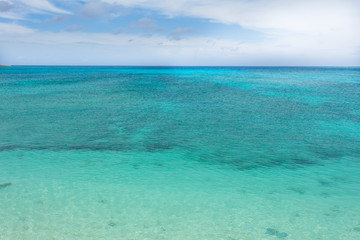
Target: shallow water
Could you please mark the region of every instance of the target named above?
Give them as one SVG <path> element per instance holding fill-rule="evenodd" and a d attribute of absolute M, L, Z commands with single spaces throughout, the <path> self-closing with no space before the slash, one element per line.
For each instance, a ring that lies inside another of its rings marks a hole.
<path fill-rule="evenodd" d="M 360 68 L 190 68 L 114 67 L 12 67 L 0 69 L 0 239 L 227 239 L 360 239 Z"/>

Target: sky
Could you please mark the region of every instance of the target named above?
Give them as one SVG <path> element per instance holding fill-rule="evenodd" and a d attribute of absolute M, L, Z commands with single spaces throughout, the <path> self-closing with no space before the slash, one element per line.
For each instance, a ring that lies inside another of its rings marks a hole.
<path fill-rule="evenodd" d="M 360 0 L 0 0 L 0 64 L 23 65 L 150 65 L 175 66 L 360 66 Z"/>

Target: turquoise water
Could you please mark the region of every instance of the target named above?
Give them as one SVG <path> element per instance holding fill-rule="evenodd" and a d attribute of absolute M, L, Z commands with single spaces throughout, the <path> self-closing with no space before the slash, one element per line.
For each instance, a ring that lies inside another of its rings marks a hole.
<path fill-rule="evenodd" d="M 16 67 L 0 68 L 0 239 L 140 239 L 192 239 L 223 240 L 256 239 L 360 239 L 360 68 L 271 68 L 251 67 L 245 68 L 147 67 Z"/>

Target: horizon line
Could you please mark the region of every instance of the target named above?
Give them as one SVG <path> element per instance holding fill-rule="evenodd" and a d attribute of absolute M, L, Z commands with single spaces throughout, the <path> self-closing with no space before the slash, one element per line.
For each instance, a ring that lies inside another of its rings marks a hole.
<path fill-rule="evenodd" d="M 25 66 L 34 67 L 47 67 L 45 66 L 54 67 L 270 67 L 268 68 L 275 67 L 290 67 L 288 68 L 297 67 L 311 68 L 313 67 L 332 68 L 336 67 L 341 68 L 359 68 L 360 66 L 360 65 L 347 65 L 349 66 L 343 65 L 289 65 L 107 65 L 103 64 L 97 65 L 84 65 L 80 64 L 78 65 L 72 64 L 66 65 L 68 64 L 48 64 L 50 65 L 42 64 L 17 64 L 13 65 L 9 64 L 0 64 L 0 66 L 7 67 L 27 67 Z"/>

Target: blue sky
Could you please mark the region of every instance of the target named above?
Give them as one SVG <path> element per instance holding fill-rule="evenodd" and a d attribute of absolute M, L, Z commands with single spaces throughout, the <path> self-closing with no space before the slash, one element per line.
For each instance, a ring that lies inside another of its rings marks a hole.
<path fill-rule="evenodd" d="M 83 0 L 0 0 L 0 64 L 27 65 L 190 65 L 229 65 L 233 66 L 256 65 L 275 65 L 294 66 L 298 65 L 335 66 L 360 66 L 360 1 L 356 0 L 198 0 Z"/>

